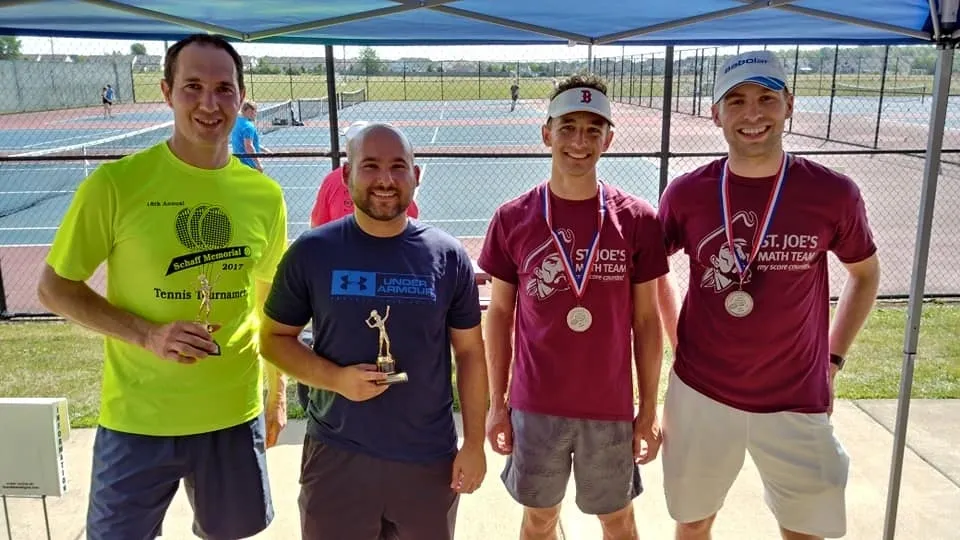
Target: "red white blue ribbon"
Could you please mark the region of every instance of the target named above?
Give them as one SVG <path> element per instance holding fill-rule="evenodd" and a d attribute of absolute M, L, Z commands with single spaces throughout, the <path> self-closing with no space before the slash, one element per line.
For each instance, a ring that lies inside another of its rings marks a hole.
<path fill-rule="evenodd" d="M 571 244 L 571 253 L 564 248 L 563 243 L 553 224 L 553 219 L 548 184 L 544 183 L 541 190 L 542 200 L 542 207 L 546 223 L 550 231 L 554 244 L 561 255 L 563 267 L 578 300 L 582 298 L 589 283 L 590 276 L 599 251 L 599 240 L 607 210 L 604 185 L 601 181 L 599 185 L 599 203 L 597 228 L 591 239 L 582 272 L 577 272 L 572 256 L 572 250 L 576 247 Z"/>
<path fill-rule="evenodd" d="M 752 243 L 750 254 L 746 260 L 741 259 L 734 243 L 733 230 L 733 219 L 729 191 L 729 166 L 727 160 L 724 161 L 720 179 L 720 195 L 722 207 L 722 223 L 726 234 L 727 244 L 736 264 L 741 286 L 749 268 L 756 257 L 765 238 L 780 198 L 789 167 L 790 155 L 783 153 L 776 181 L 771 192 Z"/>

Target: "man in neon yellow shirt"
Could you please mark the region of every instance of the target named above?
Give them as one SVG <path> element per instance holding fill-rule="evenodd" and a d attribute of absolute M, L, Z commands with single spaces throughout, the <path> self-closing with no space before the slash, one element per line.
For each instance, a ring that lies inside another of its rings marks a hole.
<path fill-rule="evenodd" d="M 266 365 L 268 396 L 264 412 L 260 357 L 256 340 L 263 302 L 286 244 L 286 210 L 281 188 L 265 175 L 240 163 L 229 151 L 229 134 L 245 96 L 241 58 L 228 42 L 216 36 L 194 35 L 168 49 L 161 86 L 166 101 L 174 113 L 174 133 L 169 140 L 100 167 L 80 184 L 51 248 L 38 291 L 41 301 L 51 310 L 105 335 L 105 359 L 99 425 L 94 446 L 92 480 L 87 520 L 88 540 L 157 537 L 168 505 L 183 479 L 195 515 L 194 533 L 203 538 L 242 538 L 263 531 L 274 518 L 264 452 L 274 443 L 286 417 L 284 382 L 276 369 Z M 108 271 L 106 299 L 92 290 L 85 283 L 104 260 Z"/>

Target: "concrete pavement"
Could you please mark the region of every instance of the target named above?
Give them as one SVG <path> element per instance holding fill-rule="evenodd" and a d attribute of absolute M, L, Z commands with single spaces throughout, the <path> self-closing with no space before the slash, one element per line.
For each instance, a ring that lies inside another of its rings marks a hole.
<path fill-rule="evenodd" d="M 914 400 L 911 406 L 911 419 L 904 465 L 896 538 L 907 540 L 954 540 L 960 538 L 960 528 L 953 521 L 960 510 L 960 400 Z M 875 540 L 882 537 L 893 438 L 892 434 L 896 403 L 891 400 L 838 402 L 834 416 L 836 430 L 852 459 L 847 499 L 849 539 Z M 521 510 L 506 493 L 498 477 L 506 459 L 488 450 L 488 475 L 480 490 L 461 499 L 457 535 L 458 540 L 509 540 L 518 538 Z M 75 430 L 64 446 L 70 491 L 59 499 L 47 499 L 53 540 L 78 540 L 85 537 L 84 522 L 94 430 Z M 269 529 L 255 538 L 293 540 L 299 538 L 299 518 L 296 504 L 303 422 L 295 421 L 282 433 L 281 444 L 267 453 L 277 517 Z M 715 540 L 779 539 L 776 524 L 762 502 L 762 486 L 752 461 L 748 458 L 715 525 Z M 673 525 L 666 511 L 662 490 L 660 461 L 642 469 L 646 492 L 635 501 L 641 539 L 672 539 Z M 46 539 L 41 503 L 37 500 L 8 499 L 12 540 Z M 561 524 L 564 540 L 600 540 L 598 520 L 582 514 L 574 504 L 574 488 L 572 478 L 562 512 Z M 182 489 L 172 504 L 164 525 L 165 539 L 191 539 L 189 507 Z M 8 527 L 0 514 L 0 539 Z"/>

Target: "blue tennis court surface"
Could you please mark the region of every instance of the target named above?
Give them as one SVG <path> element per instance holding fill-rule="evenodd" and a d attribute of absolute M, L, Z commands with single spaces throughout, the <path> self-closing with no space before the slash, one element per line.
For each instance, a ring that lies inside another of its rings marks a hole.
<path fill-rule="evenodd" d="M 544 102 L 524 102 L 511 114 L 508 101 L 479 102 L 363 103 L 338 111 L 341 125 L 357 120 L 389 121 L 405 131 L 417 151 L 450 149 L 497 154 L 520 149 L 544 153 L 539 126 L 545 114 Z M 422 183 L 415 196 L 423 219 L 459 237 L 482 237 L 497 206 L 550 177 L 549 158 L 417 158 L 422 170 Z M 79 182 L 97 166 L 97 160 L 39 162 L 0 162 L 0 239 L 0 245 L 49 245 Z M 331 167 L 329 158 L 268 158 L 263 159 L 267 173 L 283 187 L 288 206 L 290 238 L 295 238 L 309 227 L 309 215 L 320 183 Z M 85 128 L 69 128 L 70 122 L 58 121 L 56 129 L 0 131 L 0 146 L 12 154 L 30 153 L 86 143 L 132 131 L 90 127 L 101 120 L 96 117 L 74 119 Z M 600 178 L 655 203 L 659 184 L 658 163 L 642 158 L 602 158 L 599 166 Z M 324 120 L 316 119 L 298 127 L 283 126 L 263 136 L 262 145 L 273 151 L 328 151 L 331 137 Z M 170 135 L 170 127 L 115 141 L 106 146 L 110 150 L 129 153 L 163 140 Z M 171 121 L 170 113 L 161 110 L 132 112 L 101 122 L 107 126 L 120 121 L 147 127 Z M 96 143 L 88 148 L 103 151 Z"/>

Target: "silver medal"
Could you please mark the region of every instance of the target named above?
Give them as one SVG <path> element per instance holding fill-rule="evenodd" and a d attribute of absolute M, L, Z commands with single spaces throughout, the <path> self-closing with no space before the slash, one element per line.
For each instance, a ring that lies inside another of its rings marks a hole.
<path fill-rule="evenodd" d="M 727 295 L 725 299 L 725 308 L 730 315 L 740 318 L 749 315 L 752 311 L 754 306 L 754 302 L 750 294 L 741 290 L 736 290 Z"/>
<path fill-rule="evenodd" d="M 568 327 L 575 332 L 583 332 L 590 328 L 592 321 L 592 315 L 588 309 L 578 306 L 571 309 L 568 313 L 566 318 Z"/>

